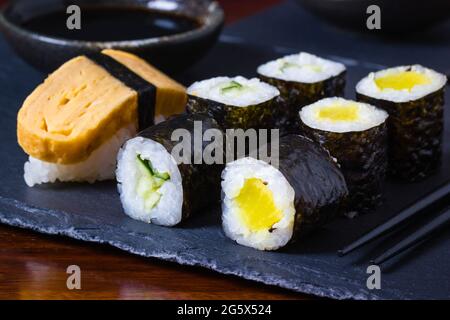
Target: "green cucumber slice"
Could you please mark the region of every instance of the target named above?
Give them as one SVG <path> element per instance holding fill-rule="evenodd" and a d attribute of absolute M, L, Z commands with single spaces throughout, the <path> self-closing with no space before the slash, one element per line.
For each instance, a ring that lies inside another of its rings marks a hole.
<path fill-rule="evenodd" d="M 146 210 L 150 210 L 154 208 L 158 203 L 162 195 L 157 192 L 152 192 L 144 201 L 144 205 Z"/>
<path fill-rule="evenodd" d="M 232 81 L 224 87 L 221 88 L 221 92 L 224 93 L 234 90 L 239 90 L 243 88 L 244 86 L 238 82 L 233 80 L 234 81 Z"/>
<path fill-rule="evenodd" d="M 153 168 L 151 161 L 144 159 L 138 154 L 137 159 L 138 168 L 141 175 L 138 180 L 136 186 L 136 192 L 144 201 L 144 205 L 146 210 L 153 209 L 158 203 L 161 197 L 161 195 L 158 191 L 165 182 L 170 179 L 170 175 L 166 172 L 160 173 Z"/>
<path fill-rule="evenodd" d="M 323 69 L 318 65 L 314 65 L 312 64 L 306 65 L 308 64 L 303 65 L 299 65 L 294 63 L 288 62 L 284 62 L 282 66 L 280 67 L 280 71 L 284 73 L 287 70 L 285 69 L 294 68 L 307 68 L 315 72 L 319 72 Z"/>
<path fill-rule="evenodd" d="M 137 156 L 138 161 L 143 167 L 147 169 L 148 172 L 151 176 L 156 177 L 165 181 L 169 180 L 170 178 L 170 176 L 168 172 L 161 173 L 155 170 L 152 165 L 151 161 L 146 159 L 142 159 L 140 155 Z"/>
<path fill-rule="evenodd" d="M 287 69 L 297 67 L 298 69 L 299 65 L 295 64 L 296 63 L 284 62 L 282 66 L 280 67 L 280 71 L 283 72 L 287 71 L 285 70 Z"/>

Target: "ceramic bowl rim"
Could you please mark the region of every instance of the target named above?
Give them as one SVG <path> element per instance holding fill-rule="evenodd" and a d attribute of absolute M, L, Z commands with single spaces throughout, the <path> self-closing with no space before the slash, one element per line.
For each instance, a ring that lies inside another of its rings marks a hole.
<path fill-rule="evenodd" d="M 121 48 L 132 48 L 148 46 L 156 46 L 164 44 L 173 44 L 186 42 L 206 36 L 220 28 L 223 24 L 225 19 L 225 14 L 220 4 L 216 1 L 211 1 L 207 6 L 205 18 L 201 26 L 189 31 L 167 36 L 149 38 L 132 40 L 110 41 L 93 41 L 73 40 L 48 36 L 37 33 L 26 29 L 11 21 L 7 18 L 5 13 L 8 8 L 14 5 L 14 2 L 8 3 L 0 8 L 0 27 L 3 26 L 15 33 L 28 38 L 53 45 L 70 46 L 74 48 L 96 48 L 100 49 Z"/>

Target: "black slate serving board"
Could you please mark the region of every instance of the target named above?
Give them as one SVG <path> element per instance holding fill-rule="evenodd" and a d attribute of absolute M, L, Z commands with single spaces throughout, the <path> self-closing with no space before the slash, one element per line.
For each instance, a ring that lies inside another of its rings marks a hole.
<path fill-rule="evenodd" d="M 334 298 L 377 299 L 450 298 L 450 275 L 447 270 L 450 265 L 450 232 L 445 232 L 415 251 L 404 255 L 382 269 L 382 290 L 369 290 L 366 286 L 368 260 L 380 251 L 374 245 L 386 242 L 381 240 L 345 258 L 338 258 L 335 251 L 394 214 L 450 178 L 450 118 L 446 109 L 445 149 L 443 165 L 439 173 L 422 183 L 408 184 L 389 183 L 386 189 L 386 202 L 378 211 L 352 220 L 340 218 L 301 242 L 277 252 L 263 252 L 236 245 L 224 236 L 220 227 L 220 209 L 214 209 L 200 213 L 180 228 L 165 228 L 134 221 L 123 214 L 115 184 L 111 181 L 93 185 L 83 184 L 64 184 L 28 188 L 23 181 L 23 166 L 26 156 L 17 145 L 15 132 L 17 111 L 23 100 L 44 77 L 20 61 L 0 38 L 0 145 L 2 164 L 0 172 L 3 181 L 0 185 L 0 221 L 6 224 L 32 229 L 44 233 L 64 235 L 81 240 L 105 243 L 139 255 L 173 261 L 181 264 L 201 266 L 215 271 L 315 295 Z M 195 80 L 218 75 L 253 75 L 257 65 L 267 60 L 303 49 L 300 45 L 294 48 L 249 44 L 235 34 L 238 28 L 245 30 L 249 25 L 242 24 L 231 28 L 207 57 L 192 69 L 176 78 L 187 84 Z M 348 68 L 347 98 L 354 98 L 353 87 L 357 80 L 382 65 L 351 58 L 327 54 L 318 50 L 320 54 L 345 63 Z"/>

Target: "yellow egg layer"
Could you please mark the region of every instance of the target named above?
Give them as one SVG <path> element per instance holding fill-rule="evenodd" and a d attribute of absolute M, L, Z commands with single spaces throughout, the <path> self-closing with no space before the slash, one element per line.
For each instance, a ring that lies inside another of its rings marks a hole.
<path fill-rule="evenodd" d="M 261 179 L 251 178 L 245 181 L 244 185 L 239 194 L 236 198 L 236 202 L 240 210 L 240 215 L 243 222 L 252 232 L 256 232 L 270 229 L 275 224 L 279 222 L 282 218 L 282 213 L 275 205 L 272 192 Z"/>
<path fill-rule="evenodd" d="M 401 90 L 405 90 L 411 91 L 413 87 L 430 83 L 431 81 L 429 77 L 423 74 L 413 71 L 407 71 L 403 72 L 392 74 L 377 78 L 375 80 L 376 85 L 382 90 L 387 89 Z"/>
<path fill-rule="evenodd" d="M 359 117 L 359 109 L 357 104 L 343 104 L 337 103 L 333 104 L 320 108 L 318 115 L 318 120 L 341 121 L 356 121 Z"/>
<path fill-rule="evenodd" d="M 138 93 L 117 79 L 105 69 L 85 56 L 79 56 L 68 61 L 55 71 L 27 97 L 18 114 L 17 121 L 17 135 L 19 144 L 28 155 L 43 161 L 61 164 L 74 164 L 87 160 L 93 152 L 117 133 L 120 129 L 138 124 Z M 187 99 L 185 88 L 137 56 L 125 52 L 114 50 L 103 50 L 102 54 L 109 56 L 156 87 L 155 118 L 166 118 L 171 115 L 183 112 Z"/>

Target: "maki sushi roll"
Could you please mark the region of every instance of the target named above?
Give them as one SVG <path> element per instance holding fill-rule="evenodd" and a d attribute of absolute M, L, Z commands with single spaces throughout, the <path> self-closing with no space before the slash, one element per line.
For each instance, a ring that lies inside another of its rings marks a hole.
<path fill-rule="evenodd" d="M 188 96 L 187 111 L 191 113 L 197 113 L 206 114 L 214 119 L 225 129 L 242 129 L 246 130 L 252 128 L 256 129 L 273 127 L 273 111 L 277 106 L 277 99 L 280 94 L 278 89 L 255 78 L 251 79 L 247 79 L 240 76 L 232 78 L 226 77 L 218 77 L 194 83 L 187 90 Z"/>
<path fill-rule="evenodd" d="M 284 131 L 295 131 L 298 127 L 298 113 L 301 107 L 312 103 L 326 97 L 341 96 L 344 94 L 346 69 L 343 64 L 328 60 L 303 52 L 287 56 L 267 63 L 260 66 L 257 70 L 260 78 L 264 81 L 277 87 L 280 91 L 283 102 L 277 110 L 276 121 L 276 126 Z"/>
<path fill-rule="evenodd" d="M 18 144 L 30 156 L 24 167 L 24 179 L 28 186 L 44 183 L 52 183 L 56 181 L 84 181 L 91 182 L 114 178 L 117 152 L 122 144 L 142 129 L 173 114 L 182 112 L 187 98 L 185 88 L 138 57 L 125 52 L 113 50 L 104 50 L 103 52 L 76 57 L 67 62 L 54 72 L 28 96 L 18 114 L 17 123 Z"/>
<path fill-rule="evenodd" d="M 382 186 L 385 179 L 387 167 L 387 128 L 386 121 L 388 114 L 383 110 L 367 104 L 359 103 L 341 98 L 325 98 L 300 110 L 300 119 L 303 133 L 307 136 L 324 146 L 338 162 L 346 179 L 349 191 L 349 195 L 346 209 L 347 213 L 366 212 L 381 203 L 382 195 Z"/>
<path fill-rule="evenodd" d="M 199 163 L 195 159 L 202 156 L 206 146 L 205 142 L 198 150 L 194 147 L 188 155 L 184 155 L 178 159 L 178 151 L 173 149 L 180 143 L 172 140 L 172 133 L 177 129 L 189 132 L 192 140 L 183 142 L 195 147 L 195 129 L 197 125 L 201 125 L 202 134 L 209 129 L 222 131 L 214 120 L 202 115 L 180 115 L 142 131 L 138 136 L 126 142 L 118 154 L 118 163 L 116 175 L 120 197 L 125 213 L 133 219 L 164 226 L 175 226 L 199 209 L 220 201 L 220 173 L 223 166 L 212 164 Z"/>
<path fill-rule="evenodd" d="M 372 73 L 358 83 L 356 87 L 357 99 L 384 109 L 389 113 L 388 127 L 389 133 L 389 170 L 392 175 L 406 181 L 416 181 L 427 177 L 439 167 L 441 161 L 444 112 L 444 91 L 447 80 L 446 76 L 419 65 L 411 65 L 392 68 Z"/>
<path fill-rule="evenodd" d="M 301 235 L 305 235 L 314 229 L 324 224 L 338 213 L 345 198 L 348 193 L 345 180 L 335 161 L 324 148 L 305 137 L 298 135 L 288 135 L 281 138 L 279 142 L 279 166 L 275 166 L 264 161 L 249 157 L 240 159 L 227 164 L 222 174 L 222 222 L 224 231 L 227 236 L 239 244 L 261 250 L 275 250 L 283 247 Z"/>

